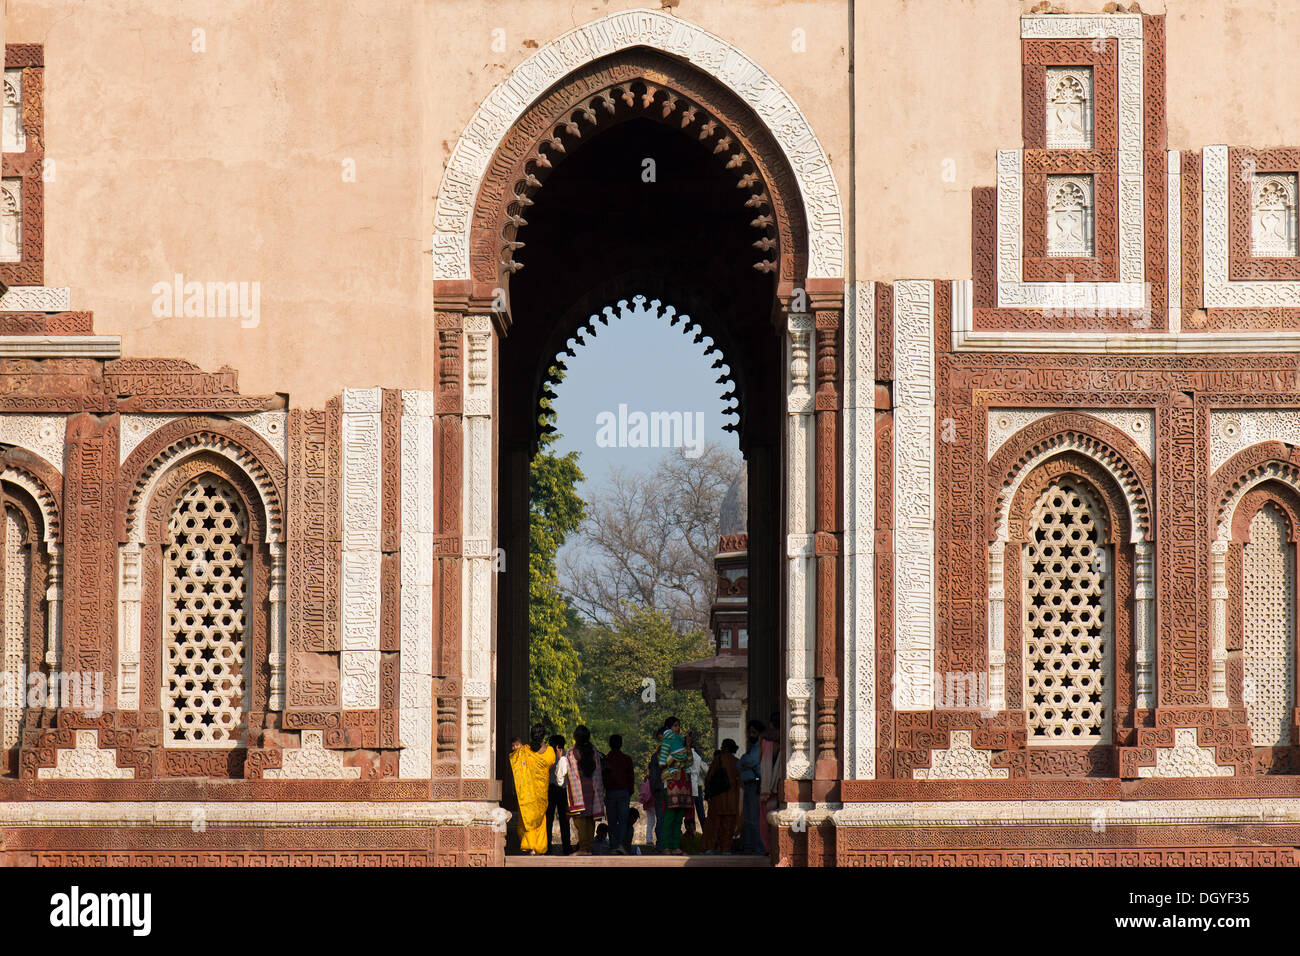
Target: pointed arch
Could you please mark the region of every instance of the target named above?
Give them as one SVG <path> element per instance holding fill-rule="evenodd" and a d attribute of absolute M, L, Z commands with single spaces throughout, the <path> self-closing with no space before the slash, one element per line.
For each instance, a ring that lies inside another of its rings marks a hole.
<path fill-rule="evenodd" d="M 1134 441 L 1112 425 L 1084 413 L 1069 412 L 1049 416 L 1034 422 L 1019 431 L 1005 442 L 991 460 L 988 473 L 993 508 L 990 517 L 990 541 L 1008 541 L 1010 505 L 1024 480 L 1035 468 L 1056 456 L 1072 451 L 1097 462 L 1122 489 L 1128 515 L 1127 525 L 1133 541 L 1151 541 L 1153 536 L 1151 499 L 1152 471 L 1150 460 Z"/>
<path fill-rule="evenodd" d="M 1126 720 L 1136 711 L 1155 707 L 1154 576 L 1154 533 L 1151 508 L 1152 472 L 1150 460 L 1124 432 L 1088 414 L 1067 411 L 1032 422 L 1007 440 L 989 463 L 987 537 L 989 543 L 987 622 L 990 706 L 994 711 L 1019 706 L 1021 674 L 1018 647 L 1014 657 L 1007 654 L 1010 634 L 1019 638 L 1023 612 L 1021 554 L 1031 534 L 1030 513 L 1044 490 L 1054 481 L 1065 477 L 1085 482 L 1106 510 L 1113 596 L 1114 721 Z"/>
<path fill-rule="evenodd" d="M 160 685 L 154 666 L 160 656 L 163 558 L 167 522 L 177 481 L 207 473 L 218 475 L 242 494 L 251 534 L 251 612 L 247 662 L 251 703 L 244 711 L 257 721 L 264 712 L 283 710 L 285 670 L 285 576 L 284 509 L 286 473 L 284 463 L 264 439 L 244 424 L 223 419 L 198 416 L 169 422 L 140 443 L 121 465 L 118 494 L 119 573 L 118 590 L 118 700 L 121 710 L 156 709 Z"/>
<path fill-rule="evenodd" d="M 807 277 L 841 279 L 844 275 L 843 217 L 838 187 L 829 161 L 807 119 L 779 83 L 743 52 L 694 24 L 656 10 L 636 9 L 612 14 L 576 28 L 549 42 L 517 67 L 484 101 L 459 138 L 443 176 L 436 205 L 433 244 L 435 280 L 485 282 L 501 263 L 494 235 L 473 235 L 480 210 L 499 207 L 500 196 L 517 183 L 510 168 L 527 150 L 503 149 L 511 132 L 532 126 L 552 144 L 544 153 L 562 152 L 564 135 L 581 131 L 581 121 L 570 113 L 593 107 L 580 96 L 567 103 L 558 100 L 539 112 L 534 106 L 556 83 L 568 82 L 602 57 L 639 47 L 655 52 L 661 67 L 675 74 L 671 86 L 689 82 L 690 74 L 703 75 L 761 121 L 750 125 L 720 114 L 728 136 L 741 143 L 752 125 L 771 140 L 771 149 L 754 150 L 768 167 L 784 167 L 796 188 L 787 198 L 790 212 L 807 224 Z M 649 103 L 686 127 L 694 122 L 702 133 L 710 118 L 690 112 L 692 105 L 710 107 L 709 112 L 728 113 L 710 96 L 681 91 L 694 102 L 676 113 L 675 97 L 650 95 Z M 587 77 L 582 93 L 592 100 L 602 87 Z M 648 91 L 642 88 L 638 94 L 626 88 L 619 93 L 645 97 Z M 621 78 L 611 76 L 610 89 Z"/>
<path fill-rule="evenodd" d="M 692 24 L 657 10 L 629 10 L 601 18 L 544 45 L 486 98 L 453 150 L 438 191 L 434 228 L 434 293 L 439 341 L 439 449 L 444 498 L 455 502 L 454 545 L 439 559 L 437 574 L 452 582 L 438 600 L 462 634 L 457 694 L 437 702 L 460 716 L 460 775 L 486 778 L 494 747 L 489 713 L 495 688 L 517 688 L 527 657 L 519 651 L 526 594 L 489 572 L 491 546 L 526 547 L 526 463 L 536 440 L 536 396 L 547 384 L 537 362 L 563 348 L 567 337 L 600 307 L 584 310 L 591 292 L 611 276 L 639 267 L 720 287 L 728 305 L 708 331 L 727 353 L 738 394 L 751 382 L 740 411 L 741 446 L 768 506 L 754 508 L 782 519 L 754 532 L 750 546 L 766 581 L 754 601 L 755 630 L 774 637 L 750 672 L 758 699 L 790 702 L 785 718 L 803 752 L 786 763 L 791 776 L 812 778 L 815 749 L 822 774 L 835 773 L 840 701 L 835 666 L 840 607 L 838 533 L 835 520 L 840 423 L 839 374 L 844 304 L 844 247 L 841 199 L 829 161 L 809 123 L 776 81 L 743 53 Z M 670 220 L 717 223 L 717 231 L 692 229 L 688 242 L 653 242 L 622 226 L 636 210 L 625 189 L 613 215 L 580 186 L 599 157 L 642 158 L 641 145 L 653 143 L 661 162 L 681 163 L 710 200 L 702 206 L 688 189 L 674 189 L 651 223 L 665 233 Z M 672 289 L 630 288 L 692 312 L 703 330 L 707 309 Z M 497 693 L 498 725 L 519 723 L 526 709 L 526 694 Z M 574 219 L 610 225 L 601 242 L 574 243 Z M 494 679 L 489 671 L 493 630 L 507 649 Z M 802 733 L 816 705 L 820 734 Z"/>
<path fill-rule="evenodd" d="M 148 501 L 164 472 L 189 457 L 206 451 L 224 456 L 245 473 L 257 489 L 261 509 L 266 517 L 265 532 L 267 541 L 283 542 L 286 469 L 278 455 L 265 440 L 248 426 L 230 420 L 198 416 L 172 421 L 159 428 L 137 446 L 121 466 L 119 486 L 119 540 L 138 542 L 142 540 L 143 526 L 141 515 L 142 502 Z"/>
<path fill-rule="evenodd" d="M 1288 767 L 1300 748 L 1300 727 L 1296 719 L 1300 618 L 1300 603 L 1296 591 L 1298 544 L 1300 540 L 1300 447 L 1277 440 L 1246 447 L 1223 464 L 1211 478 L 1212 523 L 1211 558 L 1211 706 L 1244 708 L 1260 773 L 1278 763 Z"/>

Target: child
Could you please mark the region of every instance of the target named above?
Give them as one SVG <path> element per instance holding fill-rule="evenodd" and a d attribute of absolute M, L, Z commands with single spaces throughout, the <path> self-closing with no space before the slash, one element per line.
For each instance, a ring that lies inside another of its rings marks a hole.
<path fill-rule="evenodd" d="M 609 855 L 611 852 L 611 847 L 609 839 L 609 824 L 601 822 L 596 828 L 596 832 L 591 851 L 592 855 Z"/>
<path fill-rule="evenodd" d="M 636 824 L 640 817 L 640 812 L 634 807 L 629 810 L 627 829 L 629 844 L 627 848 L 627 853 L 634 855 L 641 855 L 642 851 L 641 847 L 633 842 L 633 836 Z"/>

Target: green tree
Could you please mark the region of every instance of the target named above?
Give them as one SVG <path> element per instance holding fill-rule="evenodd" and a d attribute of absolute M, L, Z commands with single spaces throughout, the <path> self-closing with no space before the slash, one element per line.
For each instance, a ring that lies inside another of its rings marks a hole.
<path fill-rule="evenodd" d="M 547 450 L 559 437 L 553 432 L 543 432 L 530 466 L 529 585 L 529 672 L 530 720 L 567 735 L 581 719 L 578 697 L 579 659 L 568 633 L 572 630 L 573 612 L 558 586 L 556 556 L 565 539 L 580 526 L 586 509 L 575 488 L 583 479 L 576 451 L 561 456 Z M 542 423 L 548 424 L 555 419 L 549 400 L 542 399 Z"/>
<path fill-rule="evenodd" d="M 672 670 L 675 665 L 711 656 L 714 646 L 706 632 L 695 630 L 684 633 L 675 630 L 664 612 L 655 609 L 628 608 L 625 618 L 607 625 L 586 625 L 575 632 L 574 640 L 581 662 L 579 706 L 599 748 L 605 751 L 608 737 L 616 732 L 624 736 L 624 750 L 632 759 L 639 781 L 647 765 L 654 734 L 670 714 L 679 717 L 683 731 L 696 730 L 699 750 L 708 758 L 714 737 L 712 718 L 700 692 L 675 690 L 672 685 Z"/>

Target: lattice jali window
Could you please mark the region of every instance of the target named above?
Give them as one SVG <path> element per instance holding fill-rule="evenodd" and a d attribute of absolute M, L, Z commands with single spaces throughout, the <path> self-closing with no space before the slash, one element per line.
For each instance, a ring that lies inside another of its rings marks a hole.
<path fill-rule="evenodd" d="M 6 503 L 4 507 L 3 540 L 0 545 L 3 563 L 3 651 L 4 693 L 0 706 L 0 749 L 9 750 L 19 743 L 27 687 L 26 670 L 31 620 L 32 566 L 32 540 L 27 519 L 16 506 Z"/>
<path fill-rule="evenodd" d="M 251 563 L 248 518 L 237 492 L 221 477 L 206 473 L 190 484 L 178 497 L 169 518 L 164 553 L 163 703 L 168 747 L 232 747 L 244 744 L 245 661 L 247 657 Z"/>
<path fill-rule="evenodd" d="M 1296 575 L 1294 547 L 1288 537 L 1285 516 L 1275 507 L 1267 504 L 1255 514 L 1249 525 L 1250 540 L 1244 546 L 1242 566 L 1243 598 L 1242 635 L 1242 702 L 1246 708 L 1253 746 L 1284 746 L 1292 744 L 1291 723 L 1295 700 Z"/>
<path fill-rule="evenodd" d="M 1031 744 L 1109 743 L 1113 691 L 1113 556 L 1107 542 L 1104 513 L 1096 497 L 1080 481 L 1062 480 L 1051 484 L 1037 501 L 1031 514 L 1031 529 L 1024 550 L 1023 591 L 1023 698 Z"/>

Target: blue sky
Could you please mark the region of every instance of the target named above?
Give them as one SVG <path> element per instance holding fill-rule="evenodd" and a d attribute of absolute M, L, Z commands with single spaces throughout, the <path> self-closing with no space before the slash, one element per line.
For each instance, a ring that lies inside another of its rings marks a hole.
<path fill-rule="evenodd" d="M 575 347 L 576 357 L 566 357 L 567 375 L 556 391 L 557 428 L 561 436 L 555 450 L 561 454 L 577 449 L 580 465 L 587 480 L 579 492 L 589 497 L 593 484 L 602 482 L 615 466 L 630 471 L 648 471 L 666 452 L 663 448 L 599 447 L 597 416 L 604 412 L 617 419 L 620 404 L 627 405 L 626 421 L 635 413 L 678 412 L 703 415 L 703 439 L 738 452 L 736 434 L 722 430 L 728 419 L 721 413 L 728 404 L 719 397 L 729 386 L 715 382 L 723 370 L 710 367 L 719 354 L 703 355 L 709 339 L 699 344 L 682 332 L 683 322 L 670 327 L 668 319 L 656 317 L 645 311 L 629 311 L 622 319 L 598 326 L 596 336 L 585 335 L 587 345 Z"/>

